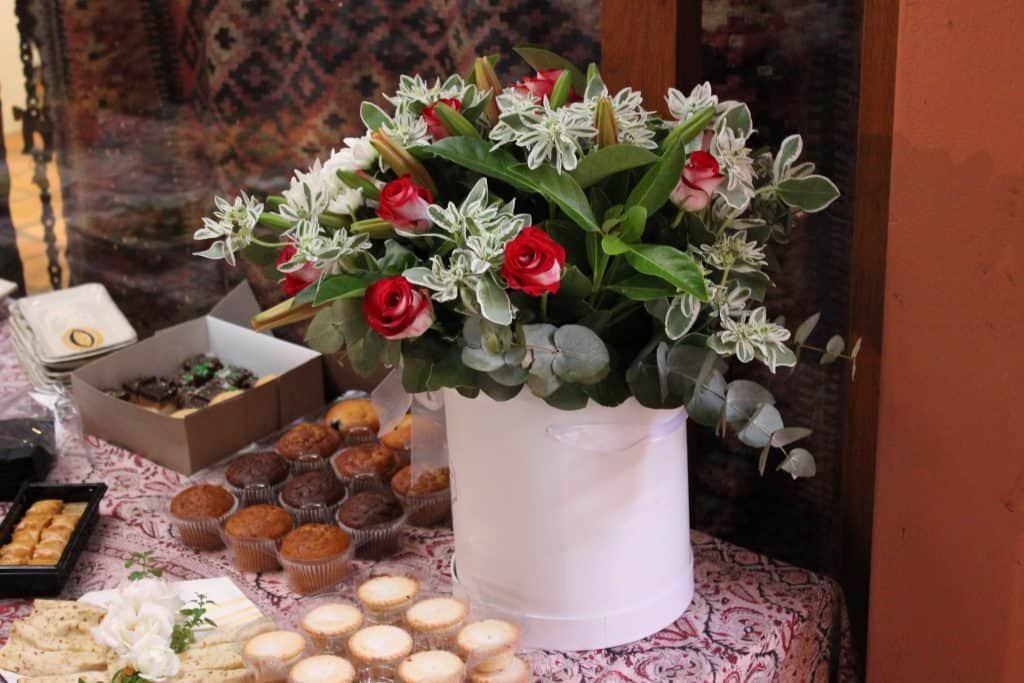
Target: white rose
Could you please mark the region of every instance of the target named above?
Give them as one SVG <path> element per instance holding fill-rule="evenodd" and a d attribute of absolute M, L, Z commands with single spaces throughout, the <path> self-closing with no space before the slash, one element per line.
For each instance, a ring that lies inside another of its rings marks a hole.
<path fill-rule="evenodd" d="M 168 611 L 175 614 L 182 608 L 183 602 L 166 581 L 156 578 L 149 577 L 134 581 L 126 581 L 119 585 L 117 603 L 131 605 L 137 612 L 143 605 L 154 604 Z"/>
<path fill-rule="evenodd" d="M 96 640 L 109 647 L 119 654 L 123 655 L 129 652 L 141 641 L 148 638 L 158 639 L 166 645 L 169 641 L 177 616 L 177 611 L 170 611 L 160 604 L 154 603 L 145 604 L 137 610 L 127 603 L 113 604 L 98 627 L 92 631 Z"/>
<path fill-rule="evenodd" d="M 336 176 L 335 172 L 339 170 L 350 172 L 369 169 L 376 160 L 378 155 L 377 150 L 372 146 L 368 135 L 363 137 L 350 137 L 344 139 L 346 147 L 332 153 L 324 165 L 324 169 L 334 178 Z"/>
<path fill-rule="evenodd" d="M 152 635 L 148 635 L 136 643 L 129 653 L 128 658 L 132 666 L 143 678 L 154 683 L 159 683 L 177 675 L 180 669 L 180 661 L 177 655 L 168 645 L 168 641 Z"/>
<path fill-rule="evenodd" d="M 363 203 L 362 190 L 344 187 L 331 201 L 328 205 L 327 210 L 336 213 L 346 215 L 354 215 L 354 213 Z"/>

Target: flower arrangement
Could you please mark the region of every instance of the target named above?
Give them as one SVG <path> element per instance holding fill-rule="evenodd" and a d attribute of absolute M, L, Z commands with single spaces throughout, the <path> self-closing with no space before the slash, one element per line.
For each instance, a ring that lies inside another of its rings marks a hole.
<path fill-rule="evenodd" d="M 368 374 L 381 364 L 401 365 L 404 384 L 409 393 L 451 387 L 470 397 L 482 392 L 500 402 L 525 389 L 567 411 L 594 402 L 612 407 L 631 397 L 654 409 L 685 406 L 692 420 L 733 432 L 745 444 L 760 449 L 762 473 L 772 448 L 781 449 L 779 467 L 796 477 L 814 475 L 814 459 L 806 449 L 789 447 L 811 431 L 785 425 L 770 391 L 751 381 L 725 379 L 729 361 L 762 363 L 772 371 L 795 365 L 802 350 L 818 350 L 821 363 L 857 356 L 837 335 L 822 349 L 807 345 L 817 315 L 792 332 L 764 308 L 774 250 L 787 242 L 802 214 L 824 210 L 839 196 L 836 186 L 801 158 L 802 137 L 786 137 L 777 152 L 751 149 L 752 117 L 746 104 L 719 100 L 705 82 L 687 94 L 671 88 L 666 97 L 670 118 L 663 119 L 645 108 L 641 93 L 627 87 L 611 93 L 594 64 L 584 72 L 555 54 L 530 45 L 515 49 L 537 73 L 505 87 L 496 77 L 494 57 L 478 57 L 470 74 L 430 82 L 418 76 L 402 76 L 387 110 L 369 101 L 360 106 L 366 132 L 305 171 L 296 171 L 287 191 L 261 200 L 243 193 L 232 202 L 217 197 L 216 210 L 194 237 L 213 241 L 200 255 L 234 263 L 237 252 L 274 255 L 289 300 L 254 318 L 256 327 L 267 328 L 311 318 L 306 342 L 325 353 L 344 348 L 354 370 Z"/>
<path fill-rule="evenodd" d="M 133 554 L 126 562 L 126 568 L 135 568 L 117 588 L 117 595 L 100 624 L 93 631 L 93 637 L 100 643 L 110 648 L 125 664 L 112 677 L 113 683 L 160 683 L 176 676 L 182 667 L 178 655 L 196 641 L 194 630 L 202 626 L 215 626 L 214 622 L 205 616 L 209 602 L 202 594 L 186 606 L 162 576 L 163 572 L 150 552 Z"/>

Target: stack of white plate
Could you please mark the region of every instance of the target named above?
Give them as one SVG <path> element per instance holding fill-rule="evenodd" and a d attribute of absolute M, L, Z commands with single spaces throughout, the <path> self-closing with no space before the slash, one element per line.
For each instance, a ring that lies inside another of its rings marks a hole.
<path fill-rule="evenodd" d="M 136 342 L 137 333 L 113 301 L 103 285 L 94 283 L 27 297 L 13 301 L 10 308 L 13 347 L 33 384 L 41 389 L 69 385 L 71 372 L 86 363 Z"/>

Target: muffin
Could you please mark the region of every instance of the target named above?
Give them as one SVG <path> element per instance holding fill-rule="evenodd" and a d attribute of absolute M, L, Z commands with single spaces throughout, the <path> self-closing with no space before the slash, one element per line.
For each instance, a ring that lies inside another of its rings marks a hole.
<path fill-rule="evenodd" d="M 253 676 L 253 683 L 279 683 L 286 680 L 289 670 L 303 658 L 307 648 L 307 644 L 304 638 L 296 632 L 279 630 L 263 633 L 247 641 L 242 649 L 242 657 L 246 667 Z"/>
<path fill-rule="evenodd" d="M 333 468 L 339 479 L 348 485 L 352 491 L 386 487 L 395 472 L 399 469 L 400 461 L 397 453 L 379 443 L 374 442 L 349 447 L 343 450 L 332 459 Z"/>
<path fill-rule="evenodd" d="M 449 478 L 449 467 L 431 468 L 420 468 L 408 465 L 397 472 L 392 479 L 391 487 L 407 514 L 409 524 L 416 526 L 431 526 L 444 520 L 450 512 L 451 502 Z"/>
<path fill-rule="evenodd" d="M 320 468 L 325 461 L 340 446 L 341 438 L 337 432 L 324 424 L 312 422 L 306 422 L 294 426 L 278 439 L 276 446 L 276 451 L 289 460 L 298 471 Z"/>
<path fill-rule="evenodd" d="M 520 633 L 519 627 L 509 622 L 495 619 L 488 619 L 470 624 L 462 628 L 456 637 L 457 649 L 473 672 L 489 673 L 503 670 L 510 665 L 519 643 Z"/>
<path fill-rule="evenodd" d="M 412 655 L 401 662 L 397 670 L 397 680 L 403 683 L 461 683 L 465 680 L 466 668 L 462 660 L 453 653 L 442 650 L 427 650 Z"/>
<path fill-rule="evenodd" d="M 273 504 L 281 487 L 289 475 L 288 462 L 280 455 L 272 451 L 260 451 L 240 455 L 232 461 L 226 470 L 225 477 L 243 506 L 258 503 Z"/>
<path fill-rule="evenodd" d="M 354 663 L 363 669 L 364 674 L 369 678 L 377 677 L 386 678 L 394 673 L 395 667 L 412 652 L 413 644 L 411 636 L 401 628 L 390 625 L 375 625 L 358 630 L 349 640 L 348 645 L 350 656 Z"/>
<path fill-rule="evenodd" d="M 405 613 L 405 622 L 409 627 L 419 648 L 428 649 L 447 649 L 453 647 L 455 637 L 463 625 L 468 613 L 468 606 L 464 602 L 448 597 L 435 597 L 418 602 L 407 609 Z"/>
<path fill-rule="evenodd" d="M 497 671 L 491 672 L 471 671 L 469 677 L 470 683 L 531 683 L 531 670 L 529 666 L 525 661 L 518 657 L 513 657 L 510 661 L 504 668 Z"/>
<path fill-rule="evenodd" d="M 299 621 L 299 627 L 313 643 L 315 651 L 339 655 L 347 654 L 347 640 L 357 630 L 363 626 L 364 620 L 362 612 L 351 604 L 340 602 L 332 602 L 319 605 L 305 614 Z"/>
<path fill-rule="evenodd" d="M 356 672 L 354 666 L 346 659 L 331 655 L 318 655 L 303 660 L 291 668 L 287 679 L 288 683 L 353 683 L 356 679 Z"/>
<path fill-rule="evenodd" d="M 237 511 L 224 522 L 224 539 L 232 553 L 236 568 L 240 571 L 262 572 L 279 568 L 276 551 L 278 542 L 293 528 L 293 519 L 287 511 L 279 507 L 267 504 L 257 504 Z"/>
<path fill-rule="evenodd" d="M 363 606 L 369 619 L 376 623 L 392 623 L 398 621 L 405 610 L 411 606 L 419 592 L 419 582 L 415 579 L 402 576 L 385 576 L 376 577 L 363 582 L 356 591 L 356 597 Z"/>
<path fill-rule="evenodd" d="M 210 484 L 199 484 L 186 488 L 175 495 L 170 504 L 170 515 L 182 542 L 192 548 L 202 550 L 212 550 L 224 547 L 220 534 L 220 526 L 224 519 L 237 509 L 238 501 L 232 494 L 222 487 Z"/>
<path fill-rule="evenodd" d="M 281 503 L 295 518 L 298 523 L 315 522 L 331 523 L 338 506 L 344 498 L 346 489 L 333 473 L 320 470 L 315 470 L 294 475 L 284 486 L 279 497 Z"/>
<path fill-rule="evenodd" d="M 357 550 L 357 556 L 366 559 L 378 559 L 397 552 L 401 541 L 401 527 L 406 517 L 399 502 L 388 491 L 360 491 L 350 497 L 339 506 L 335 518 L 340 527 L 349 533 Z"/>
<path fill-rule="evenodd" d="M 347 399 L 334 404 L 328 411 L 324 419 L 324 423 L 337 431 L 346 444 L 355 444 L 375 440 L 380 426 L 378 417 L 372 402 L 368 399 Z"/>
<path fill-rule="evenodd" d="M 347 574 L 353 553 L 353 548 L 349 534 L 335 526 L 318 523 L 309 523 L 300 526 L 285 534 L 278 551 L 278 558 L 288 577 L 290 588 L 301 594 L 314 593 L 339 583 Z"/>

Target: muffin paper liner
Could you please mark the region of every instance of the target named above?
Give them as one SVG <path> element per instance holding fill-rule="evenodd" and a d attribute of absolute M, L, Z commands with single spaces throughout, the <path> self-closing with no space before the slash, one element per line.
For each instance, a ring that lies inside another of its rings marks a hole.
<path fill-rule="evenodd" d="M 334 470 L 335 475 L 345 484 L 350 496 L 361 491 L 374 490 L 387 490 L 389 486 L 389 481 L 381 477 L 373 475 L 360 475 L 353 477 L 344 476 L 338 473 Z"/>
<path fill-rule="evenodd" d="M 277 557 L 277 549 L 281 539 L 258 538 L 254 539 L 234 538 L 227 533 L 221 526 L 221 535 L 231 555 L 236 569 L 242 572 L 259 572 L 274 571 L 280 568 Z"/>
<path fill-rule="evenodd" d="M 301 455 L 297 458 L 289 459 L 289 462 L 292 474 L 298 474 L 313 471 L 332 471 L 331 462 L 331 456 L 325 457 L 315 453 Z"/>
<path fill-rule="evenodd" d="M 283 556 L 278 548 L 277 555 L 278 561 L 285 571 L 289 585 L 296 593 L 307 595 L 331 588 L 342 582 L 348 575 L 352 559 L 354 555 L 354 546 L 350 544 L 344 552 L 336 556 L 320 560 L 291 560 Z"/>
<path fill-rule="evenodd" d="M 449 487 L 444 490 L 424 495 L 409 496 L 393 492 L 407 514 L 407 524 L 418 527 L 426 527 L 435 525 L 443 521 L 449 516 L 451 509 L 451 491 Z"/>
<path fill-rule="evenodd" d="M 350 534 L 358 557 L 369 559 L 379 559 L 397 552 L 401 545 L 402 535 L 402 527 L 406 522 L 406 514 L 404 513 L 397 518 L 384 524 L 362 529 L 356 529 L 349 527 L 336 518 L 337 525 Z"/>
<path fill-rule="evenodd" d="M 221 534 L 221 527 L 225 520 L 240 508 L 239 497 L 233 494 L 234 500 L 232 507 L 220 517 L 195 519 L 183 518 L 176 515 L 168 509 L 168 514 L 177 532 L 179 538 L 184 545 L 197 550 L 217 550 L 223 548 L 224 544 Z"/>
<path fill-rule="evenodd" d="M 340 432 L 343 446 L 348 447 L 376 441 L 378 437 L 376 431 L 367 425 L 359 425 L 344 429 Z"/>

